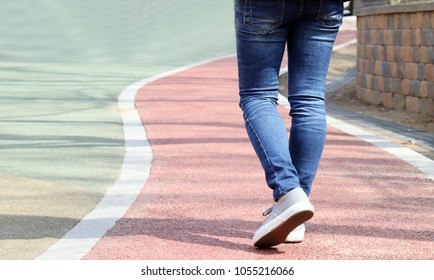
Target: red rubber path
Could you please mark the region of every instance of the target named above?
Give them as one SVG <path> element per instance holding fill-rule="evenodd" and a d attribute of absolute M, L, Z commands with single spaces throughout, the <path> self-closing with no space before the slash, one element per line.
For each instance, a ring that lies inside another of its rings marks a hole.
<path fill-rule="evenodd" d="M 315 216 L 306 224 L 307 232 L 304 242 L 297 244 L 283 244 L 271 249 L 257 249 L 252 246 L 252 234 L 263 221 L 262 212 L 273 204 L 271 190 L 266 187 L 262 170 L 245 132 L 241 111 L 238 106 L 238 92 L 236 58 L 227 58 L 188 70 L 156 81 L 142 88 L 136 97 L 136 104 L 146 129 L 153 151 L 151 175 L 138 198 L 126 214 L 97 244 L 84 258 L 87 259 L 274 259 L 434 259 L 434 184 L 415 168 L 376 147 L 332 127 L 328 127 L 328 139 L 311 198 L 316 210 Z M 289 123 L 288 110 L 281 108 L 282 115 Z"/>

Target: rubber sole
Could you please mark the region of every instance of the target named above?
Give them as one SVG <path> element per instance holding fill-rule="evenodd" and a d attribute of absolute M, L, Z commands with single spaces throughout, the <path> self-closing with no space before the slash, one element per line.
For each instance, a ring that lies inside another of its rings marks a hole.
<path fill-rule="evenodd" d="M 300 225 L 304 223 L 313 217 L 314 212 L 309 210 L 304 210 L 304 211 L 297 213 L 293 215 L 285 221 L 284 221 L 279 225 L 269 232 L 265 234 L 254 243 L 254 246 L 260 248 L 265 248 L 275 246 L 284 242 L 285 242 L 286 238 L 290 232 Z"/>
<path fill-rule="evenodd" d="M 304 239 L 305 232 L 305 228 L 304 224 L 302 224 L 289 233 L 289 234 L 285 240 L 284 243 L 299 243 L 303 241 Z M 303 228 L 300 228 L 301 227 Z"/>

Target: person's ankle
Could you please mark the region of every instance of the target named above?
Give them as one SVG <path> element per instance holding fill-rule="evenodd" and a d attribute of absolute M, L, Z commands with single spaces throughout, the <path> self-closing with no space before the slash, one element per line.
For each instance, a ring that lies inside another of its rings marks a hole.
<path fill-rule="evenodd" d="M 286 194 L 285 194 L 281 196 L 277 199 L 277 203 L 281 201 L 284 197 Z"/>
<path fill-rule="evenodd" d="M 276 202 L 278 203 L 279 202 L 290 192 L 294 189 L 292 189 L 288 191 L 289 192 L 279 197 Z"/>

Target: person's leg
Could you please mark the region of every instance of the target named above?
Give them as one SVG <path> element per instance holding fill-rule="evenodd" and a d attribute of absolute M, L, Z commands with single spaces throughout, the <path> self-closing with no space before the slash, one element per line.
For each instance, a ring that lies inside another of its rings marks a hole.
<path fill-rule="evenodd" d="M 285 1 L 279 0 L 259 0 L 255 1 L 245 0 L 235 0 L 235 16 L 240 95 L 240 105 L 242 109 L 248 135 L 264 169 L 268 186 L 273 189 L 273 196 L 275 200 L 294 188 L 300 187 L 297 172 L 292 163 L 289 150 L 287 129 L 276 107 L 278 96 L 278 80 L 281 63 L 287 38 L 287 27 L 282 25 L 285 8 Z"/>
<path fill-rule="evenodd" d="M 268 247 L 283 243 L 291 231 L 311 218 L 314 210 L 307 197 L 321 156 L 325 138 L 325 120 L 324 95 L 325 77 L 335 36 L 340 24 L 339 13 L 332 9 L 342 10 L 337 4 L 343 5 L 341 0 L 235 0 L 235 12 L 240 93 L 240 105 L 243 111 L 247 132 L 264 169 L 268 185 L 274 190 L 273 195 L 277 203 L 267 212 L 268 216 L 252 238 L 256 247 Z M 289 100 L 292 106 L 291 111 L 292 120 L 291 137 L 288 144 L 286 128 L 276 108 L 278 91 L 278 76 L 286 39 L 289 41 Z"/>
<path fill-rule="evenodd" d="M 243 111 L 247 132 L 255 150 L 265 171 L 267 183 L 273 190 L 273 196 L 276 203 L 268 212 L 268 217 L 255 233 L 253 237 L 254 245 L 258 247 L 267 247 L 276 245 L 284 242 L 289 233 L 295 228 L 309 219 L 313 216 L 313 208 L 305 193 L 300 187 L 297 171 L 293 165 L 289 151 L 288 134 L 284 123 L 277 109 L 278 89 L 278 78 L 288 32 L 288 25 L 283 23 L 297 16 L 301 1 L 267 0 L 235 0 L 236 28 L 240 94 L 240 105 Z"/>
<path fill-rule="evenodd" d="M 288 99 L 291 106 L 290 114 L 292 118 L 289 146 L 292 162 L 297 171 L 301 186 L 308 196 L 319 164 L 325 142 L 326 132 L 325 98 L 324 97 L 326 78 L 333 46 L 338 30 L 341 24 L 343 9 L 341 0 L 305 0 L 302 15 L 291 26 L 288 36 Z"/>

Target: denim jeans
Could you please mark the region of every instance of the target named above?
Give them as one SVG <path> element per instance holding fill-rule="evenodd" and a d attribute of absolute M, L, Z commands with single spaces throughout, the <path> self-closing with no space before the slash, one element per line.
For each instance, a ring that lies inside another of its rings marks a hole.
<path fill-rule="evenodd" d="M 235 26 L 236 30 L 240 104 L 249 138 L 265 172 L 266 182 L 273 191 L 274 201 L 294 188 L 301 187 L 308 196 L 319 164 L 326 138 L 325 90 L 326 76 L 335 39 L 343 18 L 343 9 L 342 0 L 235 0 Z M 279 72 L 286 45 L 287 46 L 288 60 L 288 99 L 290 106 L 291 126 L 289 136 L 285 124 L 277 110 Z"/>

